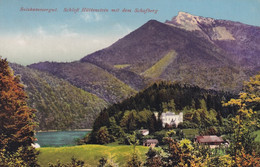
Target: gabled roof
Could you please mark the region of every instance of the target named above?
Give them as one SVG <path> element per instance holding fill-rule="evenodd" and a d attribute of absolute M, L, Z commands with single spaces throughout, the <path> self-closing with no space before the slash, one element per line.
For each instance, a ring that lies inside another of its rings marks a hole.
<path fill-rule="evenodd" d="M 158 143 L 158 140 L 156 139 L 148 139 L 144 142 L 149 143 Z"/>
<path fill-rule="evenodd" d="M 199 143 L 222 143 L 225 141 L 221 138 L 223 137 L 219 137 L 215 135 L 212 135 L 208 136 L 197 136 L 196 139 Z"/>

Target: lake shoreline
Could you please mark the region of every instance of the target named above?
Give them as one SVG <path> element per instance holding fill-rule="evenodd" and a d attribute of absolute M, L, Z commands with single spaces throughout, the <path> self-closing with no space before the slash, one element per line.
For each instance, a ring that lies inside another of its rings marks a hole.
<path fill-rule="evenodd" d="M 36 131 L 36 133 L 41 132 L 53 132 L 66 131 L 92 131 L 92 129 L 69 129 L 67 130 L 40 130 Z"/>
<path fill-rule="evenodd" d="M 88 134 L 92 132 L 90 131 L 86 131 L 90 129 L 79 129 L 77 130 L 73 130 L 59 131 L 55 130 L 53 131 L 37 132 L 35 136 L 37 139 L 37 143 L 42 147 L 58 147 L 69 146 L 73 146 L 77 145 L 77 141 L 83 138 Z"/>

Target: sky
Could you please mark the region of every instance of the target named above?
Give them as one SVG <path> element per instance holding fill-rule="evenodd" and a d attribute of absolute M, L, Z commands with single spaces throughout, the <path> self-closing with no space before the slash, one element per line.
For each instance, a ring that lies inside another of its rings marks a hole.
<path fill-rule="evenodd" d="M 181 11 L 194 15 L 241 22 L 250 25 L 260 26 L 260 0 L 0 0 L 0 56 L 7 59 L 9 61 L 24 65 L 45 61 L 69 62 L 78 60 L 87 55 L 96 51 L 107 47 L 152 19 L 164 22 L 171 19 Z M 84 8 L 109 10 L 106 12 L 88 12 L 81 10 Z M 142 9 L 150 9 L 158 12 L 143 13 L 145 12 L 135 12 L 136 8 L 139 11 Z M 40 9 L 45 11 L 27 11 L 31 9 Z M 131 12 L 123 12 L 123 9 L 131 10 Z M 116 11 L 112 13 L 112 8 Z"/>

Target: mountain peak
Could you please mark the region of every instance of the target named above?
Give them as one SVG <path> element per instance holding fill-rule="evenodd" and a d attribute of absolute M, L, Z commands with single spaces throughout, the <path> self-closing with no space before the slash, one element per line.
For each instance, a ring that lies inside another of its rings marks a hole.
<path fill-rule="evenodd" d="M 185 16 L 188 17 L 197 17 L 193 15 L 186 12 L 181 11 L 177 13 L 179 14 L 176 16 L 181 17 Z"/>
<path fill-rule="evenodd" d="M 213 24 L 215 20 L 211 18 L 206 18 L 199 16 L 195 16 L 191 14 L 184 12 L 179 12 L 177 16 L 173 17 L 171 21 L 166 21 L 166 23 L 171 25 L 176 26 L 189 31 L 194 31 L 196 30 L 201 31 L 200 24 L 204 24 L 209 25 Z"/>
<path fill-rule="evenodd" d="M 180 13 L 176 16 L 170 21 L 166 21 L 166 24 L 183 29 L 189 31 L 199 31 L 201 35 L 210 40 L 235 40 L 234 36 L 233 36 L 232 32 L 229 31 L 226 26 L 226 20 L 225 22 L 206 17 L 199 16 L 195 16 L 185 12 L 178 12 Z"/>
<path fill-rule="evenodd" d="M 168 19 L 165 23 L 170 26 L 176 27 L 182 29 L 186 31 L 190 31 L 198 36 L 203 38 L 223 49 L 229 53 L 231 59 L 239 64 L 255 66 L 259 66 L 259 58 L 256 56 L 259 55 L 259 41 L 260 31 L 260 27 L 252 26 L 237 22 L 226 20 L 222 20 L 205 17 L 199 16 L 195 16 L 191 14 L 184 12 L 180 12 L 177 16 L 173 17 L 169 22 Z"/>

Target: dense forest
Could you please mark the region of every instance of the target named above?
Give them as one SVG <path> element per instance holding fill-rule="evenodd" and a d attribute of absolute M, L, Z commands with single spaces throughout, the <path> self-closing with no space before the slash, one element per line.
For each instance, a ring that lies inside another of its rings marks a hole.
<path fill-rule="evenodd" d="M 209 128 L 218 125 L 222 125 L 226 118 L 231 114 L 235 114 L 236 109 L 231 107 L 223 107 L 222 103 L 227 101 L 236 96 L 227 92 L 220 92 L 212 90 L 206 90 L 195 86 L 187 85 L 182 85 L 177 83 L 159 82 L 160 83 L 155 83 L 146 89 L 120 103 L 112 105 L 102 111 L 95 121 L 93 127 L 93 131 L 89 138 L 90 142 L 105 143 L 121 138 L 127 133 L 131 134 L 133 131 L 144 128 L 149 129 L 150 133 L 162 130 L 162 124 L 160 119 L 157 119 L 154 113 L 157 112 L 159 117 L 164 112 L 169 111 L 177 113 L 184 112 L 184 122 L 178 125 L 179 128 Z M 101 131 L 107 133 L 108 138 L 104 141 L 100 141 Z"/>
<path fill-rule="evenodd" d="M 50 74 L 26 67 L 19 65 L 10 63 L 10 65 L 14 71 L 16 75 L 19 75 L 23 84 L 26 85 L 25 89 L 28 96 L 28 105 L 33 108 L 37 109 L 36 120 L 40 125 L 36 129 L 43 130 L 53 130 L 70 129 L 91 128 L 94 121 L 98 114 L 108 103 L 93 94 L 76 87 L 72 85 L 67 81 L 56 77 Z"/>

